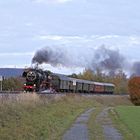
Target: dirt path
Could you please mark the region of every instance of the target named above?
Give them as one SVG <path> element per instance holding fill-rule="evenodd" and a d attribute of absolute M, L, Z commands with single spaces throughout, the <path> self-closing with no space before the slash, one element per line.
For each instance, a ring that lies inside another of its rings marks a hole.
<path fill-rule="evenodd" d="M 87 123 L 90 116 L 90 115 L 94 109 L 90 109 L 88 110 L 79 116 L 75 122 L 69 130 L 64 134 L 63 139 L 64 140 L 89 140 L 88 131 Z"/>
<path fill-rule="evenodd" d="M 95 123 L 98 123 L 102 129 L 104 139 L 107 140 L 122 140 L 123 138 L 120 132 L 113 126 L 111 118 L 110 119 L 108 112 L 110 108 L 111 110 L 111 107 L 107 107 L 105 108 L 98 114 L 96 118 Z"/>
<path fill-rule="evenodd" d="M 108 140 L 122 140 L 123 138 L 123 137 L 119 131 L 114 127 L 111 118 L 109 116 L 108 111 L 112 108 L 110 107 L 105 107 L 97 116 L 95 120 L 95 123 L 99 125 L 102 130 L 102 131 L 98 133 L 103 133 L 101 134 L 96 133 L 95 140 L 100 140 L 101 137 L 100 137 L 102 134 L 103 139 Z M 89 135 L 88 128 L 87 124 L 90 116 L 93 111 L 96 111 L 95 107 L 94 109 L 90 109 L 85 112 L 78 117 L 70 129 L 66 131 L 66 132 L 63 137 L 63 140 L 89 140 Z"/>
<path fill-rule="evenodd" d="M 123 138 L 122 134 L 119 131 L 113 124 L 113 123 L 109 115 L 109 110 L 113 107 L 117 106 L 118 105 L 132 105 L 132 104 L 129 99 L 129 96 L 127 95 L 124 96 L 120 95 L 110 95 L 112 96 L 104 95 L 94 95 L 94 101 L 95 100 L 100 104 L 98 107 L 89 110 L 84 113 L 79 117 L 77 119 L 70 129 L 67 131 L 63 137 L 63 140 L 89 140 L 90 136 L 89 135 L 92 131 L 92 134 L 91 139 L 94 140 L 122 140 Z M 91 122 L 93 123 L 91 130 L 90 129 L 88 133 L 88 128 L 87 123 L 89 120 L 91 114 L 93 114 L 93 121 L 91 118 Z M 85 97 L 89 97 L 92 98 L 93 96 L 89 95 Z"/>

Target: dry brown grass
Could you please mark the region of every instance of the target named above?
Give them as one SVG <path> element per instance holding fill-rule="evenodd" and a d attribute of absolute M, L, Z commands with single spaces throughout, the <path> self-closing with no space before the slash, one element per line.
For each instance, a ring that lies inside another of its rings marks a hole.
<path fill-rule="evenodd" d="M 7 94 L 1 95 L 0 99 L 0 103 L 2 104 L 9 103 L 22 103 L 20 104 L 29 103 L 36 103 L 40 101 L 40 100 L 38 95 L 34 93 L 35 94 L 23 94 L 15 95 L 9 94 L 5 95 Z"/>
<path fill-rule="evenodd" d="M 32 106 L 36 104 L 47 104 L 53 102 L 55 102 L 61 100 L 63 96 L 59 95 L 41 95 L 34 93 L 25 93 L 21 94 L 18 94 L 14 95 L 10 94 L 4 94 L 0 96 L 0 105 L 11 104 L 15 104 L 28 105 L 26 106 L 32 105 Z"/>
<path fill-rule="evenodd" d="M 0 102 L 0 123 L 1 121 L 0 130 L 0 139 L 4 140 L 16 140 L 14 139 L 25 140 L 29 139 L 32 140 L 42 140 L 46 139 L 51 140 L 59 140 L 63 134 L 65 130 L 69 127 L 76 117 L 80 115 L 85 109 L 93 107 L 96 103 L 91 100 L 81 96 L 77 96 L 73 94 L 63 95 L 50 95 L 26 94 L 20 94 L 20 95 L 13 96 L 15 95 L 9 96 L 11 95 L 2 96 L 0 100 L 2 101 L 2 106 Z"/>

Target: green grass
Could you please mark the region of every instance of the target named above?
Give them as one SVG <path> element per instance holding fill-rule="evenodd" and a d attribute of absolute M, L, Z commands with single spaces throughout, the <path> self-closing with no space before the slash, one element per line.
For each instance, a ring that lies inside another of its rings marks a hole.
<path fill-rule="evenodd" d="M 28 101 L 21 102 L 15 101 L 17 102 L 11 102 L 1 103 L 0 106 L 0 139 L 3 140 L 58 140 L 62 139 L 62 136 L 66 129 L 70 126 L 77 116 L 81 114 L 85 109 L 93 107 L 95 104 L 93 100 L 93 99 L 84 98 L 80 96 L 67 96 L 65 97 L 60 98 L 62 99 L 51 101 L 50 103 L 46 102 L 45 103 L 45 99 L 39 99 L 36 97 L 35 101 L 31 102 L 30 99 L 28 103 Z"/>
<path fill-rule="evenodd" d="M 129 139 L 139 140 L 140 138 L 140 107 L 138 106 L 119 106 L 115 108 L 116 114 L 115 113 L 114 117 L 117 122 L 119 126 L 118 126 L 121 131 L 122 129 L 123 135 L 124 133 L 124 138 L 128 140 Z"/>
<path fill-rule="evenodd" d="M 89 136 L 90 140 L 104 140 L 103 131 L 100 124 L 97 124 L 99 123 L 95 121 L 98 114 L 101 112 L 102 108 L 100 105 L 98 105 L 93 112 L 90 117 L 88 123 Z"/>

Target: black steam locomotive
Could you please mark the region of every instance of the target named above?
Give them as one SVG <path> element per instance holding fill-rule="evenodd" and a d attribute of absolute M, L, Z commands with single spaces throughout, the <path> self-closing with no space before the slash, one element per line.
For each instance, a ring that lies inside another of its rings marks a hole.
<path fill-rule="evenodd" d="M 114 90 L 115 85 L 111 83 L 104 83 L 91 81 L 78 79 L 69 77 L 65 75 L 52 73 L 49 71 L 44 71 L 40 69 L 35 69 L 29 68 L 31 69 L 26 69 L 23 73 L 23 77 L 27 78 L 26 79 L 26 83 L 24 85 L 24 91 L 29 92 L 27 91 L 31 92 L 35 91 L 36 92 L 41 92 L 47 90 L 49 90 L 55 92 L 68 92 L 85 93 L 106 93 L 111 94 L 115 91 Z"/>
<path fill-rule="evenodd" d="M 22 75 L 22 76 L 26 78 L 26 83 L 24 85 L 24 91 L 25 91 L 34 92 L 32 91 L 39 92 L 37 91 L 48 89 L 50 86 L 50 72 L 48 71 L 44 71 L 40 69 L 39 69 L 27 68 L 29 69 L 25 69 Z"/>

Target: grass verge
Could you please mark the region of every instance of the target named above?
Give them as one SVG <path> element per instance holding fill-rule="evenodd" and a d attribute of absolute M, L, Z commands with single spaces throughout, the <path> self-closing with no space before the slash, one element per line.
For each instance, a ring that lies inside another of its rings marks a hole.
<path fill-rule="evenodd" d="M 49 100 L 38 96 L 33 97 L 29 95 L 28 99 L 20 100 L 19 99 L 15 101 L 8 101 L 0 103 L 0 139 L 3 140 L 59 140 L 61 139 L 64 132 L 71 124 L 79 114 L 80 114 L 86 109 L 94 106 L 95 102 L 91 99 L 73 95 L 65 96 L 58 100 L 51 100 L 51 102 L 47 101 Z"/>
<path fill-rule="evenodd" d="M 103 131 L 101 127 L 102 126 L 97 123 L 99 122 L 96 122 L 96 118 L 99 113 L 100 113 L 103 108 L 103 107 L 98 104 L 98 106 L 96 106 L 96 108 L 91 115 L 89 119 L 88 124 L 89 136 L 90 140 L 94 140 L 92 139 L 97 140 L 103 140 L 104 138 Z"/>
<path fill-rule="evenodd" d="M 116 107 L 110 111 L 110 114 L 115 125 L 122 133 L 124 138 L 124 140 L 139 140 L 140 138 L 140 132 L 139 134 L 140 130 L 140 107 L 134 106 L 119 106 L 117 107 Z"/>

